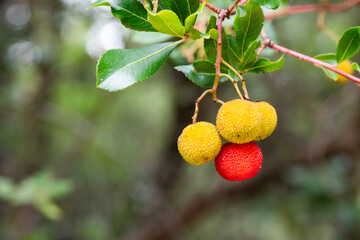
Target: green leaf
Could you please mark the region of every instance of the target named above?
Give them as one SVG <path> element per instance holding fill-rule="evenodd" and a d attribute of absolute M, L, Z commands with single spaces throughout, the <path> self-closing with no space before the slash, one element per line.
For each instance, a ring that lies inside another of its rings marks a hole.
<path fill-rule="evenodd" d="M 261 7 L 257 4 L 251 1 L 245 5 L 246 9 L 246 14 L 243 18 L 238 15 L 235 16 L 234 24 L 234 28 L 236 37 L 235 36 L 238 47 L 239 51 L 239 55 L 242 57 L 248 47 L 253 41 L 257 39 L 262 29 L 264 20 L 264 16 Z"/>
<path fill-rule="evenodd" d="M 358 63 L 354 62 L 352 64 L 352 68 L 357 71 L 360 72 L 360 65 Z"/>
<path fill-rule="evenodd" d="M 215 16 L 213 15 L 211 15 L 209 20 L 208 25 L 206 29 L 206 33 L 208 33 L 211 29 L 215 29 L 217 28 L 216 23 L 217 20 Z"/>
<path fill-rule="evenodd" d="M 193 40 L 196 40 L 202 38 L 203 36 L 198 30 L 192 27 L 188 33 L 189 33 L 189 38 Z"/>
<path fill-rule="evenodd" d="M 360 27 L 354 27 L 349 29 L 344 32 L 340 39 L 337 47 L 336 58 L 338 64 L 342 63 L 345 60 L 350 58 L 356 54 L 360 49 Z"/>
<path fill-rule="evenodd" d="M 328 54 L 321 54 L 314 57 L 314 58 L 324 62 L 328 63 L 332 65 L 336 65 L 337 63 L 336 58 L 336 54 L 330 53 L 326 53 Z"/>
<path fill-rule="evenodd" d="M 197 17 L 202 11 L 205 5 L 205 3 L 201 4 L 200 6 L 195 13 L 192 14 L 185 19 L 185 26 L 186 32 L 189 32 L 194 25 L 196 21 Z"/>
<path fill-rule="evenodd" d="M 339 77 L 338 74 L 322 66 L 320 66 L 320 67 L 329 78 L 335 81 L 337 81 Z"/>
<path fill-rule="evenodd" d="M 214 64 L 210 62 L 206 61 L 195 61 L 194 64 L 188 65 L 184 65 L 175 67 L 175 69 L 179 71 L 184 73 L 186 76 L 188 78 L 194 83 L 199 86 L 203 88 L 210 88 L 213 86 L 215 78 L 216 72 L 216 70 Z M 219 79 L 219 83 L 223 83 L 224 82 L 228 79 L 223 77 Z"/>
<path fill-rule="evenodd" d="M 108 0 L 99 0 L 90 5 L 87 9 L 94 8 L 92 7 L 105 6 L 110 6 L 110 2 L 109 4 Z"/>
<path fill-rule="evenodd" d="M 148 12 L 148 17 L 150 22 L 155 29 L 160 32 L 177 37 L 183 38 L 183 37 L 185 33 L 185 28 L 180 21 L 178 17 L 173 11 L 168 10 L 164 10 L 155 14 L 151 12 Z"/>
<path fill-rule="evenodd" d="M 200 2 L 199 0 L 161 0 L 160 3 L 162 5 L 176 13 L 176 14 L 179 18 L 182 24 L 186 24 L 185 23 L 186 18 L 198 10 Z"/>
<path fill-rule="evenodd" d="M 217 56 L 217 41 L 211 38 L 207 39 L 204 39 L 204 50 L 206 54 L 207 58 L 210 62 L 215 63 Z M 225 61 L 229 61 L 228 48 L 229 45 L 227 36 L 224 30 L 222 32 L 222 57 Z"/>
<path fill-rule="evenodd" d="M 278 70 L 283 66 L 284 62 L 284 55 L 282 55 L 280 59 L 274 62 L 272 62 L 268 59 L 264 58 L 260 58 L 249 68 L 244 71 L 248 72 L 252 72 L 257 73 L 262 72 L 262 73 L 274 71 Z"/>
<path fill-rule="evenodd" d="M 243 58 L 243 62 L 241 63 L 239 68 L 240 72 L 243 72 L 245 70 L 255 62 L 258 55 L 255 50 L 261 46 L 261 42 L 259 41 L 253 41 L 249 47 L 246 51 Z"/>
<path fill-rule="evenodd" d="M 336 65 L 337 63 L 336 58 L 336 54 L 330 53 L 326 54 L 323 54 L 315 56 L 314 58 L 324 62 L 332 65 Z M 337 81 L 338 77 L 338 75 L 334 72 L 328 69 L 321 66 L 319 66 L 329 78 L 335 81 Z"/>
<path fill-rule="evenodd" d="M 154 74 L 164 62 L 175 47 L 182 42 L 182 40 L 175 42 L 170 42 L 153 45 L 135 49 L 115 49 L 105 52 L 99 60 L 97 68 L 97 87 L 110 91 L 116 91 L 121 90 L 137 82 L 144 80 Z"/>
<path fill-rule="evenodd" d="M 273 9 L 273 10 L 278 8 L 280 5 L 280 0 L 252 0 L 261 6 L 264 6 L 268 8 Z"/>
<path fill-rule="evenodd" d="M 243 61 L 242 60 L 239 54 L 239 50 L 238 50 L 235 38 L 231 35 L 229 33 L 228 38 L 229 44 L 228 49 L 228 53 L 230 61 L 233 66 L 233 67 L 238 68 L 239 64 Z"/>
<path fill-rule="evenodd" d="M 141 31 L 156 31 L 149 22 L 147 18 L 147 12 L 141 2 L 132 0 L 98 0 L 89 7 L 90 8 L 100 6 L 111 6 L 111 11 L 114 16 L 119 19 L 124 26 L 131 29 Z"/>

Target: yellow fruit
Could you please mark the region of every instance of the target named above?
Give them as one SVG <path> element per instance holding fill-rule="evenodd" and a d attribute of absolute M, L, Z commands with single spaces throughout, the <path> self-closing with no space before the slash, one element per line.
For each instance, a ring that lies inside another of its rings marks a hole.
<path fill-rule="evenodd" d="M 351 66 L 352 64 L 353 63 L 349 60 L 346 60 L 344 61 L 338 66 L 336 68 L 345 72 L 352 75 L 354 74 L 354 71 Z M 347 78 L 341 75 L 337 74 L 338 77 L 337 82 L 340 83 L 345 83 L 349 80 Z"/>
<path fill-rule="evenodd" d="M 197 122 L 197 123 L 189 125 L 184 129 L 178 139 L 178 149 L 180 153 L 184 160 L 193 165 L 200 165 L 210 161 L 216 157 L 219 153 L 221 149 L 222 145 L 222 140 L 216 128 L 213 124 L 206 122 Z"/>
<path fill-rule="evenodd" d="M 230 142 L 240 144 L 249 142 L 255 140 L 259 136 L 260 126 L 260 113 L 259 109 L 254 102 L 243 100 L 237 100 L 229 101 L 222 105 L 218 112 L 217 116 L 216 125 L 219 132 L 221 136 Z"/>
<path fill-rule="evenodd" d="M 261 120 L 260 121 L 260 130 L 258 138 L 255 140 L 262 140 L 266 138 L 272 134 L 276 127 L 277 123 L 277 114 L 275 108 L 268 103 L 266 102 L 255 102 L 255 103 L 259 109 L 261 114 L 260 115 Z"/>

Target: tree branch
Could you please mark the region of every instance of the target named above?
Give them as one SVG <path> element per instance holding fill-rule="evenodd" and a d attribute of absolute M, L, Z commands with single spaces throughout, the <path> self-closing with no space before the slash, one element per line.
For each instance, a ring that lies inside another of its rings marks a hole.
<path fill-rule="evenodd" d="M 264 44 L 268 47 L 272 48 L 278 51 L 297 58 L 311 63 L 315 65 L 316 66 L 321 66 L 334 72 L 347 78 L 352 81 L 353 81 L 358 84 L 360 84 L 360 79 L 352 75 L 338 69 L 334 66 L 330 64 L 326 63 L 314 58 L 308 56 L 297 52 L 278 45 L 271 41 L 266 34 L 264 30 L 262 30 L 261 35 L 264 41 Z"/>
<path fill-rule="evenodd" d="M 280 16 L 297 14 L 315 12 L 323 11 L 328 12 L 339 12 L 344 11 L 358 4 L 360 4 L 360 0 L 347 0 L 347 1 L 337 4 L 308 4 L 304 5 L 292 6 L 285 7 L 275 11 L 265 14 L 265 19 L 268 20 L 272 20 Z"/>

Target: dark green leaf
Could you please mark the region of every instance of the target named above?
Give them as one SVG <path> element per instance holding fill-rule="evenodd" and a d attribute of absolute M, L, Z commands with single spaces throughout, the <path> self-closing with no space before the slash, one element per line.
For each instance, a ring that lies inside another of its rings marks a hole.
<path fill-rule="evenodd" d="M 121 90 L 135 83 L 143 80 L 151 76 L 157 71 L 167 58 L 171 52 L 181 41 L 170 42 L 153 45 L 135 49 L 116 49 L 105 52 L 99 60 L 97 68 L 97 87 L 110 91 L 116 91 Z"/>
<path fill-rule="evenodd" d="M 232 67 L 238 68 L 239 64 L 243 61 L 242 60 L 239 54 L 239 50 L 238 50 L 235 38 L 231 35 L 228 35 L 229 46 L 228 47 L 228 53 L 230 61 L 230 63 L 234 66 Z"/>
<path fill-rule="evenodd" d="M 207 58 L 210 62 L 215 63 L 217 56 L 217 41 L 211 38 L 207 39 L 204 39 L 204 48 Z M 222 36 L 222 57 L 225 61 L 229 61 L 228 48 L 229 45 L 227 36 L 224 30 L 223 29 Z"/>
<path fill-rule="evenodd" d="M 215 78 L 216 72 L 215 65 L 207 61 L 197 61 L 193 63 L 195 64 L 188 65 L 184 65 L 175 67 L 176 70 L 183 72 L 186 76 L 188 78 L 197 85 L 204 88 L 210 88 L 213 86 Z M 220 77 L 219 82 L 220 83 L 227 81 L 227 79 L 225 78 L 221 78 Z"/>
<path fill-rule="evenodd" d="M 280 4 L 280 0 L 253 0 L 253 1 L 262 6 L 264 6 L 271 9 L 276 9 L 278 8 Z"/>
<path fill-rule="evenodd" d="M 352 64 L 352 68 L 357 71 L 360 72 L 360 65 L 358 63 L 354 62 Z"/>
<path fill-rule="evenodd" d="M 258 55 L 255 50 L 261 46 L 261 42 L 259 41 L 253 41 L 250 45 L 248 49 L 246 51 L 244 55 L 242 63 L 241 63 L 239 68 L 240 72 L 243 72 L 245 70 L 255 62 L 256 58 Z"/>
<path fill-rule="evenodd" d="M 151 12 L 148 12 L 148 17 L 150 22 L 155 29 L 160 32 L 177 37 L 183 38 L 183 37 L 185 33 L 185 28 L 180 21 L 178 17 L 173 11 L 167 10 L 163 10 L 155 14 Z"/>
<path fill-rule="evenodd" d="M 235 36 L 238 47 L 239 51 L 239 55 L 242 57 L 250 44 L 251 43 L 258 38 L 259 35 L 263 26 L 264 16 L 261 7 L 252 1 L 251 1 L 245 5 L 246 9 L 246 14 L 243 18 L 238 15 L 235 16 L 234 24 L 234 28 L 236 37 Z"/>
<path fill-rule="evenodd" d="M 176 14 L 179 18 L 182 24 L 185 24 L 185 19 L 193 13 L 197 11 L 201 2 L 198 0 L 160 0 L 160 4 L 176 13 Z"/>
<path fill-rule="evenodd" d="M 360 27 L 354 27 L 345 31 L 339 41 L 337 48 L 336 59 L 338 64 L 342 63 L 345 60 L 350 58 L 356 54 L 359 51 L 360 47 Z"/>
<path fill-rule="evenodd" d="M 210 19 L 208 23 L 207 30 L 206 28 L 206 33 L 208 33 L 211 29 L 215 29 L 217 28 L 216 23 L 217 20 L 215 16 L 213 14 L 212 16 L 211 14 Z"/>
<path fill-rule="evenodd" d="M 252 66 L 245 70 L 247 72 L 253 72 L 257 73 L 261 72 L 263 73 L 268 72 L 275 71 L 279 69 L 283 66 L 284 62 L 284 55 L 282 55 L 282 57 L 278 60 L 274 62 L 272 62 L 268 59 L 264 58 L 259 58 Z"/>
<path fill-rule="evenodd" d="M 111 6 L 111 11 L 114 16 L 119 19 L 124 26 L 131 29 L 141 31 L 156 31 L 149 22 L 147 18 L 147 12 L 141 2 L 132 0 L 111 0 L 113 1 L 98 0 L 89 7 L 90 8 L 98 6 Z"/>

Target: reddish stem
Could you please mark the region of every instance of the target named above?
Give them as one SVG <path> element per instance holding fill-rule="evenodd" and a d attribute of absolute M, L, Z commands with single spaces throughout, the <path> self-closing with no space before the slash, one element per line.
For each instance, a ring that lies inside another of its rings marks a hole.
<path fill-rule="evenodd" d="M 206 1 L 204 0 L 200 0 L 200 3 L 205 3 L 206 7 L 215 12 L 219 14 L 221 11 L 221 9 L 219 9 L 212 5 Z"/>
<path fill-rule="evenodd" d="M 310 4 L 294 6 L 289 6 L 272 12 L 264 15 L 266 20 L 271 20 L 277 17 L 285 15 L 299 14 L 302 13 L 317 12 L 321 11 L 332 12 L 338 12 L 346 10 L 358 4 L 360 4 L 360 0 L 348 0 L 344 2 L 337 4 Z"/>
<path fill-rule="evenodd" d="M 347 78 L 359 84 L 360 83 L 360 79 L 352 75 L 338 69 L 334 66 L 330 64 L 326 63 L 314 58 L 308 56 L 297 52 L 278 45 L 271 41 L 268 37 L 264 31 L 261 32 L 261 37 L 263 38 L 265 45 L 278 51 L 297 58 L 311 63 L 315 65 L 315 66 L 319 66 L 319 65 Z"/>
<path fill-rule="evenodd" d="M 217 99 L 217 95 L 216 97 L 217 91 L 217 89 L 219 80 L 219 76 L 221 73 L 220 67 L 222 58 L 222 33 L 223 27 L 222 23 L 224 20 L 227 14 L 227 10 L 221 10 L 218 17 L 217 24 L 217 29 L 219 33 L 218 39 L 217 42 L 217 55 L 215 65 L 216 70 L 216 74 L 214 84 L 212 88 L 213 92 L 213 101 L 216 101 Z"/>

